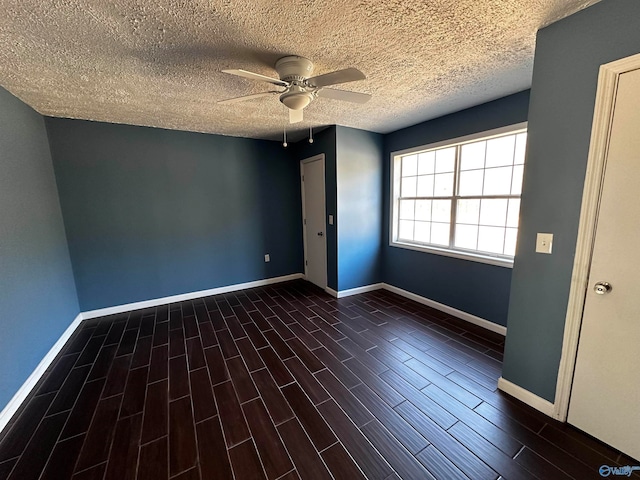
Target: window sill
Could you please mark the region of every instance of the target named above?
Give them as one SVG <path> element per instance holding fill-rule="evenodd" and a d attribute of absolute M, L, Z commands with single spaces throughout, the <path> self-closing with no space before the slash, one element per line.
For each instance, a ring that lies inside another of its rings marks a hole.
<path fill-rule="evenodd" d="M 392 241 L 388 244 L 392 247 L 400 248 L 449 257 L 476 262 L 508 268 L 513 268 L 513 260 L 506 259 L 502 258 L 451 250 L 443 248 L 421 246 L 405 243 Z"/>

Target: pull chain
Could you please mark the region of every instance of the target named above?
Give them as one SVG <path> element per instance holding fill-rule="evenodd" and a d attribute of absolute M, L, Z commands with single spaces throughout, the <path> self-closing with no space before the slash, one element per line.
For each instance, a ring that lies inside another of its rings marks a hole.
<path fill-rule="evenodd" d="M 285 121 L 283 127 L 284 134 L 283 135 L 283 146 L 285 149 L 288 145 L 287 141 L 286 122 L 286 115 L 285 117 Z M 286 108 L 285 106 L 284 110 L 286 114 L 287 113 Z"/>

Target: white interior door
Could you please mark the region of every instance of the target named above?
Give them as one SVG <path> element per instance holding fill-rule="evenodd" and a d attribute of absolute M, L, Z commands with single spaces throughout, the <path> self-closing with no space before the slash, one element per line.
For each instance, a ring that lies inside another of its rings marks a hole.
<path fill-rule="evenodd" d="M 303 209 L 303 219 L 305 254 L 305 273 L 306 279 L 324 289 L 327 287 L 327 266 L 325 220 L 325 187 L 324 164 L 324 154 L 301 161 Z"/>
<path fill-rule="evenodd" d="M 620 75 L 612 123 L 594 245 L 569 408 L 568 422 L 635 458 L 640 459 L 640 272 L 640 202 L 637 197 L 640 183 L 640 69 Z M 610 284 L 610 291 L 602 283 Z"/>

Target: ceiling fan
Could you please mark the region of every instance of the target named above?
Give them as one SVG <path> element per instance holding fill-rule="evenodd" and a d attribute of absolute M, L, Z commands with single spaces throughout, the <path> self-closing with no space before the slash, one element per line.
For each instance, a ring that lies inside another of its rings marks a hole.
<path fill-rule="evenodd" d="M 296 123 L 303 120 L 303 109 L 318 97 L 320 97 L 357 103 L 364 103 L 371 99 L 371 95 L 362 93 L 326 88 L 327 86 L 366 79 L 365 75 L 356 68 L 349 68 L 313 77 L 309 77 L 313 73 L 314 64 L 309 60 L 299 56 L 287 56 L 278 60 L 274 65 L 280 79 L 273 78 L 241 69 L 234 69 L 222 70 L 222 72 L 250 79 L 267 82 L 284 88 L 284 90 L 276 91 L 270 91 L 218 101 L 219 104 L 229 104 L 279 94 L 279 99 L 289 110 L 289 123 Z"/>

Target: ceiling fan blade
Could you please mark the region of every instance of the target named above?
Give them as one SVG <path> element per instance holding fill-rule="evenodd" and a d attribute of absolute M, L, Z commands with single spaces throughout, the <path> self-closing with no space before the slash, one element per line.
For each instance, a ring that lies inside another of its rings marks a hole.
<path fill-rule="evenodd" d="M 230 74 L 246 78 L 255 80 L 262 81 L 285 87 L 289 86 L 289 83 L 284 81 L 263 75 L 255 73 L 240 69 L 230 69 L 221 71 L 224 73 Z"/>
<path fill-rule="evenodd" d="M 282 92 L 272 91 L 268 91 L 270 92 L 265 92 L 249 95 L 222 100 L 217 102 L 219 104 L 231 104 L 240 102 L 252 99 L 264 97 L 269 96 L 273 94 L 277 94 Z"/>
<path fill-rule="evenodd" d="M 340 70 L 307 79 L 307 83 L 317 87 L 321 87 L 354 81 L 367 79 L 366 77 L 362 72 L 355 68 L 348 68 L 346 69 Z"/>
<path fill-rule="evenodd" d="M 297 110 L 289 109 L 289 120 L 290 124 L 297 123 L 301 122 L 303 119 L 303 109 L 301 109 Z"/>
<path fill-rule="evenodd" d="M 363 104 L 371 99 L 371 95 L 369 94 L 355 92 L 328 88 L 323 88 L 316 93 L 320 97 Z"/>

